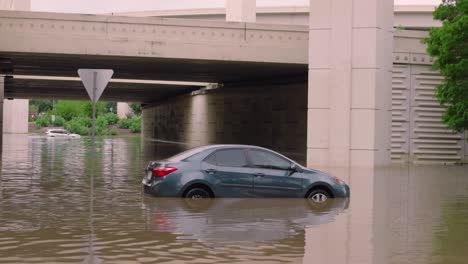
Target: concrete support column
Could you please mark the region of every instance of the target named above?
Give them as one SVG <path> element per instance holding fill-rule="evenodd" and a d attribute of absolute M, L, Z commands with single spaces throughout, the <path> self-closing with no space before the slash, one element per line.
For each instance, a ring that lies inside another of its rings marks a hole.
<path fill-rule="evenodd" d="M 8 133 L 23 134 L 28 133 L 28 125 L 29 103 L 29 99 L 15 99 L 13 100 L 3 100 L 3 132 Z"/>
<path fill-rule="evenodd" d="M 131 112 L 130 111 L 130 107 L 128 103 L 122 102 L 118 102 L 117 105 L 117 113 L 119 117 L 120 118 L 122 119 L 127 118 L 127 113 Z"/>
<path fill-rule="evenodd" d="M 308 131 L 308 166 L 322 167 L 339 166 L 359 166 L 366 167 L 390 163 L 390 133 L 391 81 L 393 37 L 393 0 L 332 0 L 328 1 L 310 0 L 309 66 Z"/>
<path fill-rule="evenodd" d="M 252 23 L 256 22 L 256 0 L 226 0 L 226 21 L 243 22 L 250 22 Z"/>
<path fill-rule="evenodd" d="M 2 125 L 0 131 L 7 133 L 28 133 L 28 122 L 29 100 L 22 99 L 20 100 L 12 100 L 4 101 L 4 77 L 0 77 L 1 81 L 1 111 L 0 116 L 2 120 Z M 31 11 L 31 0 L 0 0 L 0 10 L 8 10 L 27 11 Z"/>
<path fill-rule="evenodd" d="M 4 94 L 4 89 L 5 77 L 0 75 L 0 133 L 1 131 L 0 140 L 0 163 L 1 161 L 1 156 L 3 152 L 3 112 Z"/>
<path fill-rule="evenodd" d="M 0 10 L 9 10 L 26 11 L 30 11 L 31 9 L 31 0 L 0 0 Z"/>

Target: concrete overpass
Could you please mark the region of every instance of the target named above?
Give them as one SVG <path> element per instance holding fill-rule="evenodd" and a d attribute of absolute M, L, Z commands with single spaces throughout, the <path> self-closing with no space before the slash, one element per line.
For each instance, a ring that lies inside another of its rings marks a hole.
<path fill-rule="evenodd" d="M 409 31 L 393 34 L 392 1 L 385 1 L 386 6 L 349 6 L 346 13 L 311 0 L 311 26 L 262 24 L 255 23 L 148 17 L 128 17 L 19 12 L 0 12 L 0 45 L 1 71 L 16 78 L 6 78 L 4 95 L 8 98 L 27 98 L 31 97 L 81 99 L 88 98 L 76 78 L 77 68 L 113 68 L 116 79 L 103 96 L 104 100 L 141 101 L 146 105 L 143 111 L 143 137 L 181 142 L 191 145 L 215 143 L 243 143 L 261 145 L 275 149 L 300 160 L 311 166 L 363 166 L 388 164 L 391 157 L 403 162 L 406 154 L 411 155 L 410 147 L 416 140 L 406 138 L 414 134 L 406 128 L 413 118 L 409 117 L 414 110 L 418 114 L 422 109 L 412 109 L 412 102 L 401 101 L 408 89 L 405 79 L 423 80 L 422 85 L 435 85 L 435 81 L 427 81 L 423 78 L 434 78 L 429 70 L 417 68 L 418 77 L 410 74 L 402 81 L 401 66 L 394 77 L 394 106 L 392 106 L 392 66 L 409 64 L 426 65 L 432 63 L 419 39 L 426 33 Z M 433 144 L 444 144 L 437 135 L 448 132 L 443 130 L 421 130 L 426 144 L 418 150 L 423 161 L 451 161 L 463 159 L 463 147 L 457 147 L 459 138 L 449 137 L 457 150 L 450 155 L 435 153 Z M 200 90 L 200 84 L 174 85 L 147 80 L 163 80 L 222 83 L 224 89 Z M 427 9 L 422 17 L 427 20 Z M 414 99 L 428 101 L 427 97 Z M 369 0 L 369 4 L 376 4 L 374 0 Z"/>
<path fill-rule="evenodd" d="M 307 28 L 298 26 L 281 26 L 241 23 L 153 18 L 138 18 L 107 16 L 99 16 L 8 11 L 0 11 L 0 31 L 2 38 L 0 45 L 0 55 L 3 59 L 3 68 L 8 70 L 8 63 L 15 74 L 24 75 L 59 76 L 75 77 L 77 67 L 103 68 L 113 68 L 116 73 L 115 78 L 136 79 L 149 79 L 191 81 L 230 82 L 249 79 L 304 76 L 307 70 L 307 55 L 308 35 Z"/>
<path fill-rule="evenodd" d="M 407 29 L 427 30 L 431 27 L 437 27 L 441 25 L 439 21 L 435 21 L 432 16 L 435 6 L 427 5 L 395 5 L 394 10 L 393 26 L 398 27 L 403 27 Z M 310 18 L 309 19 L 310 8 L 307 6 L 283 6 L 281 7 L 256 7 L 256 22 L 264 24 L 271 24 L 296 25 L 309 26 Z M 222 21 L 226 20 L 226 14 L 227 12 L 225 8 L 206 8 L 202 9 L 190 9 L 168 10 L 152 10 L 132 12 L 121 12 L 113 13 L 110 15 L 137 17 L 158 17 L 171 18 L 190 19 L 207 20 Z"/>

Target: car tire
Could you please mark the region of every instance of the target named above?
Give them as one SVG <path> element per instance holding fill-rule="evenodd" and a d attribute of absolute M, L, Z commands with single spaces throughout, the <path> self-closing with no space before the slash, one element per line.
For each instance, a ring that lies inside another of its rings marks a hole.
<path fill-rule="evenodd" d="M 313 202 L 318 204 L 322 204 L 327 203 L 332 196 L 331 195 L 328 191 L 324 189 L 319 188 L 313 190 L 308 194 L 307 199 L 308 199 Z"/>
<path fill-rule="evenodd" d="M 187 198 L 195 200 L 200 199 L 205 199 L 210 198 L 210 195 L 208 191 L 202 188 L 198 188 L 196 187 L 191 189 L 185 193 L 184 198 Z"/>

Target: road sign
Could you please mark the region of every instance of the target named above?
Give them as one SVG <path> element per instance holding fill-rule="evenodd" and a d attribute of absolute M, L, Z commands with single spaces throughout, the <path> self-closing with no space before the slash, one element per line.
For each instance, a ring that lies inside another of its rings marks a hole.
<path fill-rule="evenodd" d="M 113 70 L 93 69 L 79 69 L 78 74 L 80 77 L 93 103 L 97 103 L 103 92 L 110 80 L 113 74 Z"/>

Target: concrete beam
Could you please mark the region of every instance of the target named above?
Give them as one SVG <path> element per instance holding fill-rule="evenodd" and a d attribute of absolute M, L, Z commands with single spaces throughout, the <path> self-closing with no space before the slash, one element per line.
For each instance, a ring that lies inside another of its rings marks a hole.
<path fill-rule="evenodd" d="M 5 97 L 18 99 L 31 98 L 59 99 L 80 100 L 89 100 L 89 97 L 84 88 L 79 78 L 58 78 L 27 76 L 19 76 L 16 78 L 7 78 L 5 85 Z M 117 101 L 122 100 L 132 102 L 137 102 L 148 103 L 183 94 L 199 89 L 204 86 L 193 83 L 173 84 L 169 82 L 140 81 L 136 80 L 120 80 L 112 79 L 101 98 L 102 101 Z"/>
<path fill-rule="evenodd" d="M 137 59 L 144 64 L 158 61 L 157 65 L 170 62 L 175 68 L 160 67 L 163 71 L 178 70 L 180 66 L 190 65 L 193 72 L 202 68 L 206 65 L 218 68 L 231 65 L 255 64 L 275 64 L 284 65 L 287 69 L 291 65 L 307 65 L 308 32 L 306 27 L 250 24 L 229 22 L 154 18 L 136 18 L 108 16 L 5 11 L 0 11 L 0 57 L 9 58 L 23 62 L 34 57 L 34 69 L 38 71 L 53 67 L 55 76 L 64 76 L 63 72 L 69 66 L 74 68 L 65 74 L 76 74 L 76 64 L 87 63 L 86 57 L 95 57 L 89 63 L 97 64 L 105 60 L 119 67 L 126 67 L 119 62 L 127 61 L 131 63 Z M 28 70 L 15 67 L 15 74 L 41 75 L 16 71 Z M 187 74 L 191 78 L 200 77 L 200 74 Z M 159 71 L 151 71 L 147 76 L 154 76 Z M 113 68 L 117 74 L 123 71 Z M 54 66 L 54 62 L 64 63 Z M 233 76 L 231 71 L 225 76 Z M 269 77 L 276 76 L 272 73 Z"/>

